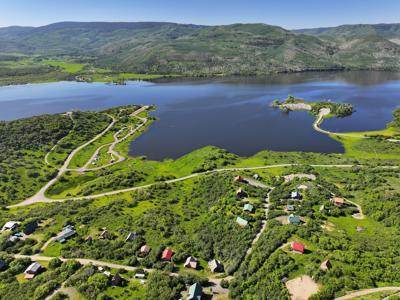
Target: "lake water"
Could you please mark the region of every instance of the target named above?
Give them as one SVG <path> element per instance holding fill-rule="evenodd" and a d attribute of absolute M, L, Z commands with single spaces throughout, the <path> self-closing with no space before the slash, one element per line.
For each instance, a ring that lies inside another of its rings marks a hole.
<path fill-rule="evenodd" d="M 261 150 L 267 149 L 281 151 L 309 151 L 329 153 L 336 152 L 343 152 L 342 146 L 325 135 L 314 131 L 311 126 L 314 118 L 305 112 L 294 112 L 287 114 L 271 108 L 270 103 L 275 99 L 284 99 L 290 94 L 311 101 L 330 99 L 334 101 L 352 103 L 357 111 L 350 117 L 342 119 L 328 119 L 321 127 L 335 131 L 375 130 L 383 128 L 391 119 L 393 110 L 400 105 L 400 74 L 387 72 L 348 72 L 346 73 L 318 73 L 284 74 L 260 78 L 230 78 L 207 80 L 188 80 L 176 82 L 153 83 L 145 82 L 130 82 L 124 86 L 109 85 L 101 83 L 88 83 L 66 82 L 24 85 L 0 87 L 0 119 L 8 120 L 35 115 L 68 111 L 75 109 L 86 110 L 98 110 L 117 105 L 138 104 L 155 104 L 158 108 L 153 114 L 159 118 L 148 131 L 132 143 L 130 153 L 134 155 L 145 155 L 152 159 L 176 158 L 201 147 L 211 145 L 220 147 L 242 156 L 249 156 Z"/>

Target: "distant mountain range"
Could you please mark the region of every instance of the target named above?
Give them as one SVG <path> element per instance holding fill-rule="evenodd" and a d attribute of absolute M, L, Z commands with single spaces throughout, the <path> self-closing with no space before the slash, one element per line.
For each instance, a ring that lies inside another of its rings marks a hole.
<path fill-rule="evenodd" d="M 389 70 L 400 70 L 400 24 L 354 25 L 344 25 L 339 27 L 306 29 L 290 31 L 280 27 L 263 24 L 237 24 L 222 26 L 209 26 L 153 22 L 119 23 L 95 22 L 84 23 L 80 22 L 62 22 L 40 27 L 14 27 L 0 28 L 0 53 L 21 53 L 29 55 L 50 56 L 60 56 L 65 55 L 82 60 L 89 59 L 96 65 L 126 72 L 196 75 L 257 75 L 275 72 L 292 72 L 318 70 L 370 69 Z"/>

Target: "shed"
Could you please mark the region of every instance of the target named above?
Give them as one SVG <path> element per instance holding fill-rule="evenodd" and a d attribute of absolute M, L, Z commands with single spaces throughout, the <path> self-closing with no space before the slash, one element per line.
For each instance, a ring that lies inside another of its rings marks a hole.
<path fill-rule="evenodd" d="M 305 246 L 302 244 L 298 242 L 292 242 L 291 247 L 293 251 L 299 253 L 303 254 L 305 250 Z"/>
<path fill-rule="evenodd" d="M 235 176 L 234 180 L 237 182 L 244 182 L 244 178 L 241 176 Z"/>
<path fill-rule="evenodd" d="M 301 223 L 300 217 L 292 214 L 290 216 L 289 214 L 288 220 L 289 224 L 300 225 Z"/>
<path fill-rule="evenodd" d="M 238 188 L 236 191 L 236 197 L 238 198 L 245 197 L 246 195 L 245 191 L 241 188 Z"/>
<path fill-rule="evenodd" d="M 141 245 L 140 252 L 140 253 L 147 254 L 150 252 L 151 248 L 151 247 L 147 245 L 143 245 L 142 247 Z"/>
<path fill-rule="evenodd" d="M 334 197 L 332 201 L 333 201 L 334 205 L 339 206 L 343 206 L 345 202 L 346 201 L 342 198 L 340 197 Z"/>
<path fill-rule="evenodd" d="M 129 232 L 125 240 L 125 242 L 130 241 L 132 241 L 138 237 L 136 236 L 138 236 L 136 232 Z"/>
<path fill-rule="evenodd" d="M 294 211 L 295 209 L 294 205 L 286 205 L 284 209 L 284 210 L 289 212 L 290 211 Z"/>
<path fill-rule="evenodd" d="M 162 260 L 166 261 L 170 261 L 173 255 L 173 251 L 171 249 L 167 248 L 163 251 L 161 258 Z"/>
<path fill-rule="evenodd" d="M 236 219 L 236 222 L 241 226 L 246 226 L 248 225 L 248 221 L 238 216 Z"/>
<path fill-rule="evenodd" d="M 16 229 L 18 227 L 19 223 L 20 222 L 12 221 L 8 221 L 8 223 L 7 221 L 3 227 L 2 226 L 2 231 L 12 231 Z"/>
<path fill-rule="evenodd" d="M 219 260 L 214 259 L 210 261 L 209 260 L 208 264 L 210 271 L 214 273 L 215 272 L 223 272 L 224 270 L 224 268 L 222 264 Z"/>
<path fill-rule="evenodd" d="M 244 210 L 249 212 L 253 212 L 254 208 L 252 204 L 246 203 L 248 204 L 245 204 L 243 208 Z"/>
<path fill-rule="evenodd" d="M 324 272 L 328 271 L 332 266 L 329 260 L 326 260 L 322 262 L 320 266 L 320 270 Z"/>
<path fill-rule="evenodd" d="M 191 256 L 187 258 L 184 264 L 184 267 L 188 268 L 197 269 L 198 262 L 197 259 Z"/>
<path fill-rule="evenodd" d="M 139 271 L 138 269 L 135 275 L 135 278 L 143 279 L 146 278 L 146 273 L 145 271 L 140 269 Z"/>
<path fill-rule="evenodd" d="M 202 287 L 197 282 L 189 287 L 188 296 L 187 300 L 201 300 L 202 296 Z"/>
<path fill-rule="evenodd" d="M 291 192 L 291 198 L 294 199 L 299 200 L 301 199 L 301 195 L 298 191 L 295 191 Z"/>
<path fill-rule="evenodd" d="M 31 279 L 35 276 L 41 271 L 42 267 L 38 262 L 33 262 L 32 264 L 28 266 L 28 268 L 24 271 L 25 275 L 25 279 Z"/>

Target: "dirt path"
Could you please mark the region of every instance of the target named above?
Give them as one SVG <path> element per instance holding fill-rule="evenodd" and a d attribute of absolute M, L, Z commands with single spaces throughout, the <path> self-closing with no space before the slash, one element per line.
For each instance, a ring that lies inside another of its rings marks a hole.
<path fill-rule="evenodd" d="M 169 184 L 186 180 L 196 177 L 214 173 L 238 171 L 255 170 L 277 168 L 285 167 L 298 166 L 302 164 L 277 164 L 275 165 L 271 165 L 252 167 L 227 168 L 219 169 L 212 170 L 199 173 L 195 173 L 182 177 L 174 179 L 161 182 L 152 183 L 145 185 L 122 189 L 93 195 L 60 199 L 51 199 L 44 196 L 40 197 L 30 198 L 19 203 L 12 205 L 6 207 L 8 208 L 21 207 L 31 205 L 35 203 L 53 203 L 60 202 L 81 200 L 90 199 L 95 199 L 106 196 L 110 196 L 119 194 L 138 190 L 147 188 L 163 183 Z M 316 168 L 351 168 L 356 165 L 337 164 L 329 165 L 316 164 L 314 165 L 308 165 Z M 392 169 L 398 169 L 400 166 L 379 166 L 379 168 Z M 358 165 L 356 166 L 362 167 L 362 165 Z"/>
<path fill-rule="evenodd" d="M 334 299 L 337 300 L 343 300 L 350 299 L 361 296 L 367 295 L 373 293 L 388 291 L 400 291 L 400 287 L 388 286 L 390 287 L 384 287 L 367 289 L 353 292 L 344 296 L 336 298 Z"/>

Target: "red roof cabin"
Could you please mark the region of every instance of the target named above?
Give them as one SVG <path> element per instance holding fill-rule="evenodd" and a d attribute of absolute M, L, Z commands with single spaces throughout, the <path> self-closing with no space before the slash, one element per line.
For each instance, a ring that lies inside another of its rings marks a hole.
<path fill-rule="evenodd" d="M 291 246 L 292 250 L 293 251 L 298 253 L 303 254 L 305 250 L 305 246 L 303 244 L 296 242 L 292 242 Z"/>
<path fill-rule="evenodd" d="M 161 259 L 165 261 L 170 261 L 173 255 L 173 251 L 171 249 L 167 248 L 163 251 Z"/>

